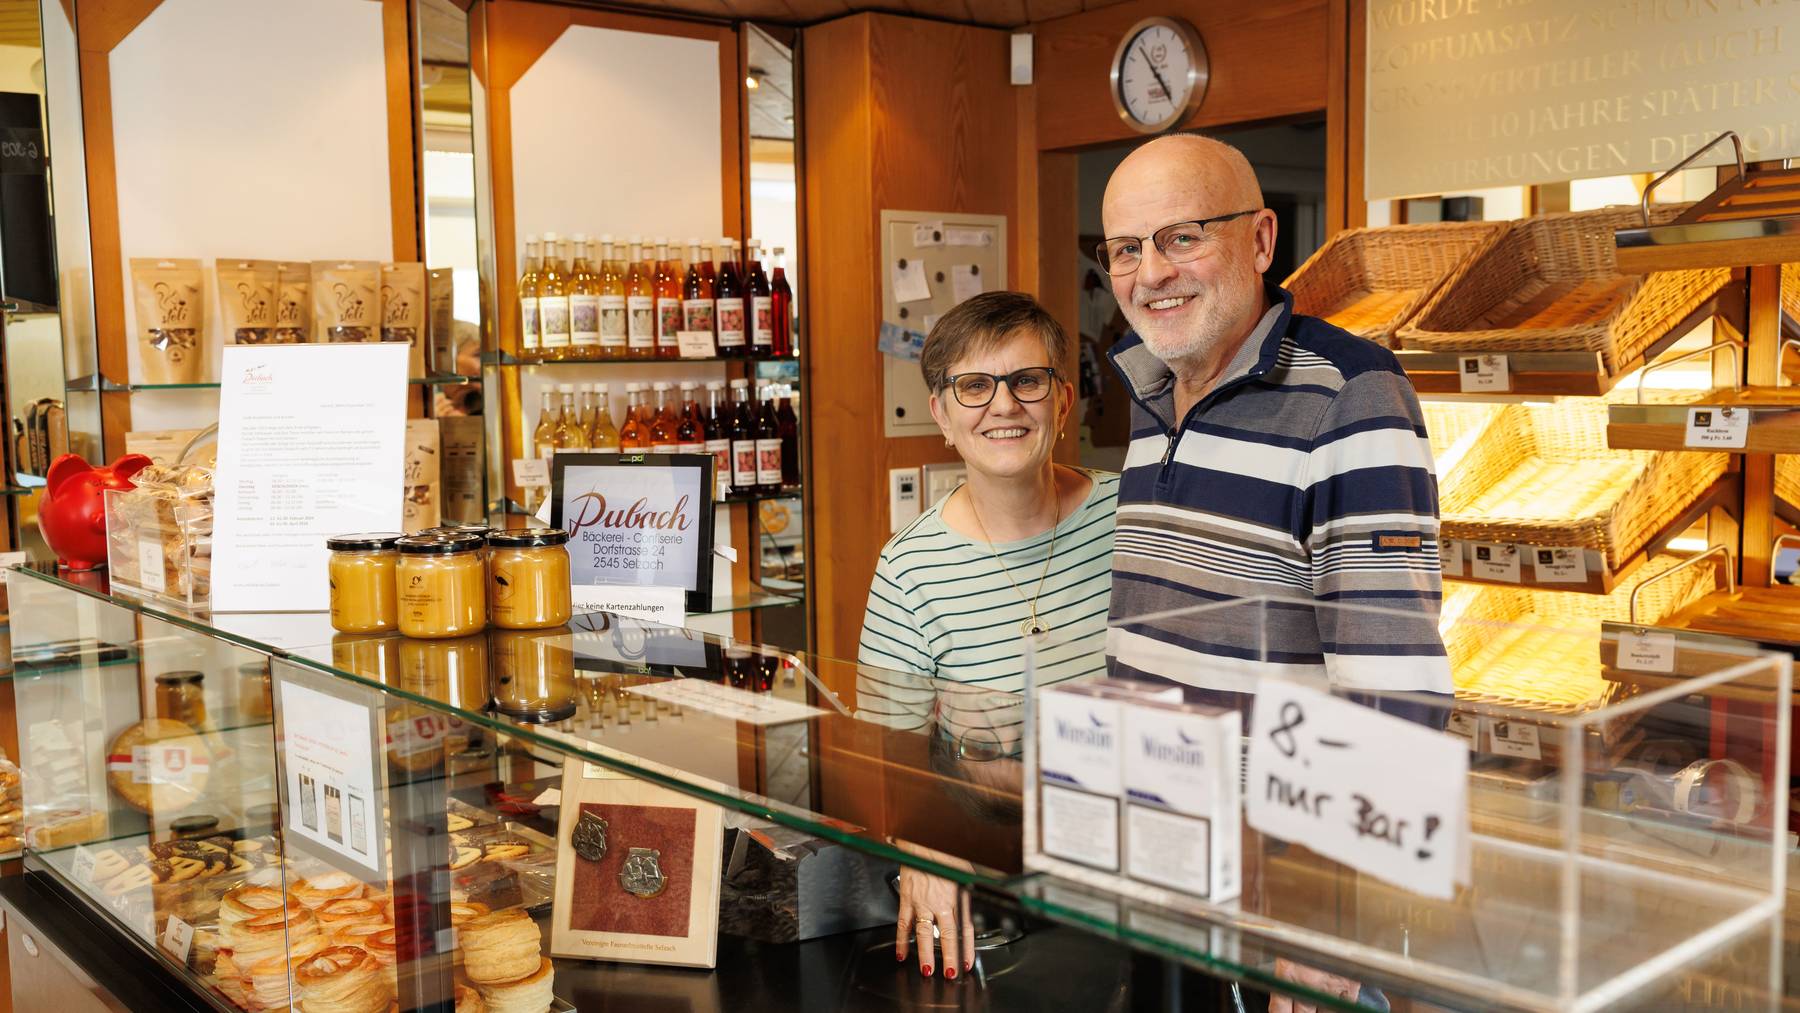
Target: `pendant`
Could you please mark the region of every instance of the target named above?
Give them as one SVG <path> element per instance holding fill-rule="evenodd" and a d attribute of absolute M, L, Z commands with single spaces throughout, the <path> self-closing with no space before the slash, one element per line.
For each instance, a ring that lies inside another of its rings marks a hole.
<path fill-rule="evenodd" d="M 1041 635 L 1048 632 L 1047 628 L 1043 626 L 1035 615 L 1027 618 L 1021 624 L 1022 634 L 1028 637 Z"/>
<path fill-rule="evenodd" d="M 633 847 L 619 874 L 620 884 L 625 891 L 641 898 L 652 898 L 663 892 L 668 880 L 659 865 L 659 850 Z"/>
<path fill-rule="evenodd" d="M 604 856 L 608 847 L 606 834 L 608 827 L 607 821 L 591 811 L 583 811 L 571 835 L 571 844 L 579 857 L 588 861 L 599 862 Z"/>

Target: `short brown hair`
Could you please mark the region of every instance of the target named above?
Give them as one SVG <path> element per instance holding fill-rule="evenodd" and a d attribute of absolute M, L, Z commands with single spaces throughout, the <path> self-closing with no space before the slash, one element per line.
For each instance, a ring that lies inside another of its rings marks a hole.
<path fill-rule="evenodd" d="M 967 355 L 990 350 L 1004 343 L 1022 329 L 1036 334 L 1043 344 L 1051 365 L 1061 371 L 1071 352 L 1068 333 L 1049 312 L 1029 294 L 1009 291 L 993 291 L 979 294 L 961 303 L 941 317 L 926 338 L 920 358 L 920 367 L 926 387 L 934 394 L 943 388 L 951 366 Z"/>

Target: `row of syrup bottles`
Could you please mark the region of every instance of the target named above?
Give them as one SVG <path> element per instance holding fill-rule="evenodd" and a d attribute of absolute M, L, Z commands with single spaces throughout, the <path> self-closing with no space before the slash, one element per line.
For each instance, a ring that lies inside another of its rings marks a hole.
<path fill-rule="evenodd" d="M 585 361 L 681 357 L 679 335 L 683 331 L 710 335 L 716 355 L 723 357 L 793 356 L 792 292 L 785 273 L 785 250 L 775 246 L 773 275 L 764 274 L 760 241 L 751 238 L 745 250 L 731 237 L 721 239 L 717 248 L 725 256 L 714 266 L 715 244 L 689 238 L 686 260 L 672 258 L 669 239 L 657 236 L 653 249 L 637 236 L 622 244 L 605 234 L 595 243 L 580 233 L 562 241 L 555 232 L 527 238 L 525 267 L 519 281 L 520 317 L 519 357 L 528 361 Z"/>
<path fill-rule="evenodd" d="M 799 481 L 797 417 L 789 397 L 777 398 L 772 384 L 759 388 L 755 405 L 749 401 L 749 379 L 730 380 L 731 399 L 725 401 L 725 381 L 706 382 L 707 403 L 703 408 L 697 400 L 698 383 L 626 383 L 626 413 L 622 423 L 614 425 L 607 384 L 564 384 L 543 389 L 533 442 L 535 455 L 546 460 L 557 451 L 591 450 L 599 452 L 710 453 L 715 456 L 719 495 L 772 494 Z M 669 395 L 677 390 L 679 401 Z"/>

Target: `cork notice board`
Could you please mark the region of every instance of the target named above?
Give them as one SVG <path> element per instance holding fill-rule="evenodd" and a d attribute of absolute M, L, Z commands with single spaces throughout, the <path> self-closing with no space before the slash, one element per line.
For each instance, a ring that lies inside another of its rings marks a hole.
<path fill-rule="evenodd" d="M 932 322 L 974 291 L 993 291 L 1006 289 L 1006 216 L 885 210 L 881 212 L 882 323 L 919 336 L 928 333 Z M 883 354 L 885 436 L 894 437 L 939 435 L 929 411 L 929 396 L 914 355 Z"/>

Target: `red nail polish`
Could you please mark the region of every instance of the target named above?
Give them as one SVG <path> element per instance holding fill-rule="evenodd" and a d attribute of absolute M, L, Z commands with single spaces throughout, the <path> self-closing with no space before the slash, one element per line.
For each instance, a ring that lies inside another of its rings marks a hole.
<path fill-rule="evenodd" d="M 954 966 L 946 968 L 945 977 L 952 980 L 956 977 L 957 972 Z"/>
<path fill-rule="evenodd" d="M 906 960 L 906 955 L 901 952 L 897 952 L 896 955 L 897 962 L 904 963 Z"/>
<path fill-rule="evenodd" d="M 922 975 L 929 978 L 933 972 L 933 967 L 929 965 L 926 965 L 921 968 Z"/>
<path fill-rule="evenodd" d="M 965 973 L 972 971 L 973 961 L 968 961 L 965 965 L 964 969 Z"/>

